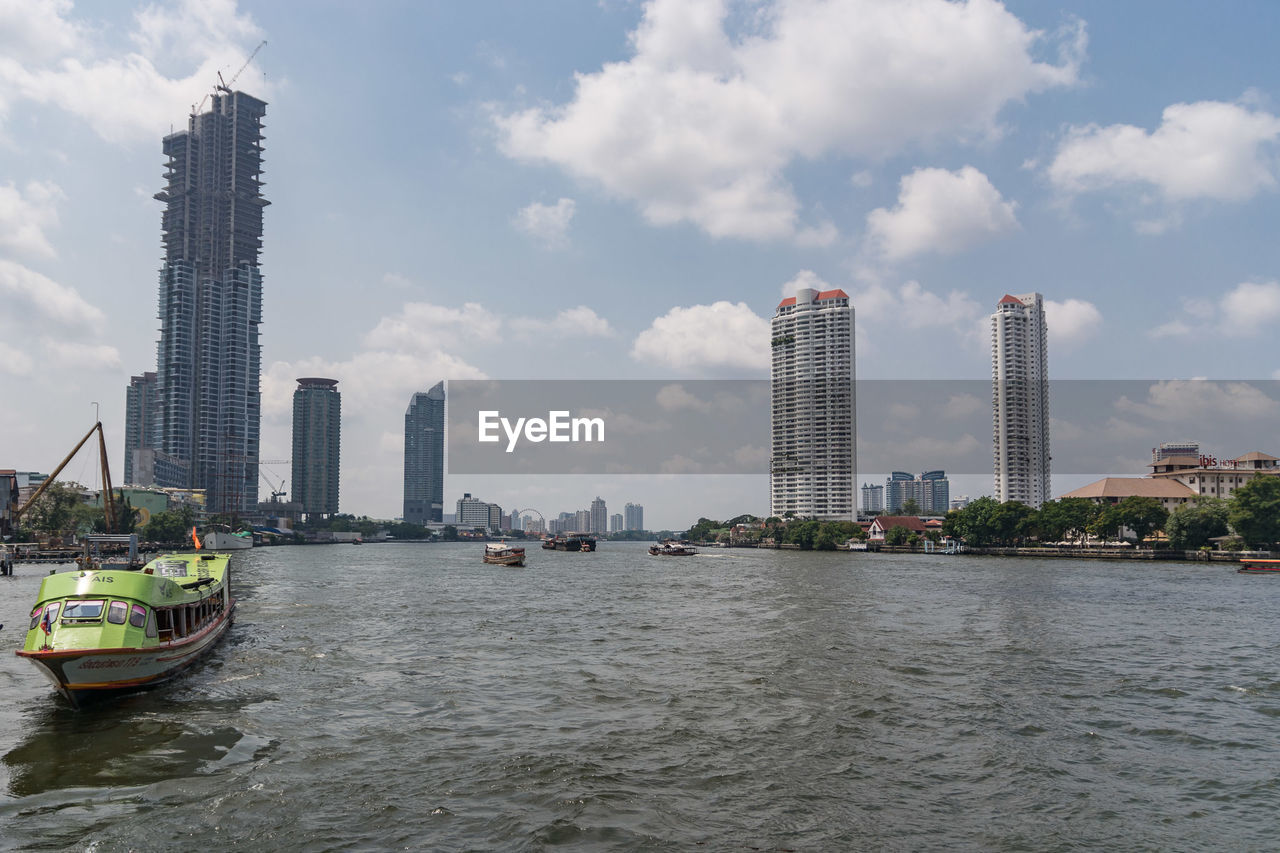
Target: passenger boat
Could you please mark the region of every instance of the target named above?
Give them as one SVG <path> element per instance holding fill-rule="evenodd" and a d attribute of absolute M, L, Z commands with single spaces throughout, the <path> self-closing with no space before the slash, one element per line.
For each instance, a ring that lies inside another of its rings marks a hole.
<path fill-rule="evenodd" d="M 91 698 L 154 685 L 178 675 L 214 647 L 232 623 L 235 601 L 230 594 L 229 555 L 200 552 L 159 556 L 140 570 L 104 569 L 87 560 L 74 570 L 51 574 L 43 580 L 23 647 L 14 653 L 33 662 L 65 698 L 77 707 Z"/>
<path fill-rule="evenodd" d="M 592 552 L 596 550 L 597 545 L 595 537 L 586 534 L 575 533 L 564 535 L 558 535 L 544 541 L 542 547 L 547 550 L 554 550 L 570 552 Z"/>
<path fill-rule="evenodd" d="M 1238 573 L 1280 575 L 1280 560 L 1272 559 L 1257 559 L 1248 558 L 1240 560 L 1241 564 L 1237 571 Z"/>
<path fill-rule="evenodd" d="M 253 534 L 247 531 L 233 533 L 228 531 L 211 531 L 204 534 L 203 541 L 203 547 L 212 551 L 228 551 L 248 549 L 254 547 Z"/>
<path fill-rule="evenodd" d="M 486 543 L 483 561 L 487 564 L 520 567 L 524 566 L 525 560 L 525 548 L 512 546 L 504 542 Z"/>
<path fill-rule="evenodd" d="M 672 540 L 669 540 L 649 546 L 649 555 L 660 556 L 692 556 L 697 554 L 697 549 L 685 543 L 677 542 Z"/>

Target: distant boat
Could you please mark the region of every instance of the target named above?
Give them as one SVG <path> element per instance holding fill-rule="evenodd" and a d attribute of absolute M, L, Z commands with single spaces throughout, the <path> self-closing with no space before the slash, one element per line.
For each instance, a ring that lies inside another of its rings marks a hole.
<path fill-rule="evenodd" d="M 215 646 L 231 624 L 235 602 L 229 591 L 228 555 L 198 552 L 163 555 L 151 561 L 141 571 L 89 568 L 53 573 L 43 580 L 22 649 L 14 653 L 35 663 L 64 697 L 77 706 L 92 697 L 154 685 L 174 677 Z"/>
<path fill-rule="evenodd" d="M 520 567 L 524 566 L 525 560 L 525 548 L 511 546 L 505 542 L 486 543 L 483 560 L 487 564 Z"/>
<path fill-rule="evenodd" d="M 587 534 L 575 534 L 559 535 L 543 541 L 542 547 L 547 550 L 554 550 L 570 552 L 594 552 L 598 546 L 595 538 Z"/>
<path fill-rule="evenodd" d="M 252 533 L 247 531 L 234 533 L 225 531 L 211 531 L 203 535 L 202 544 L 204 548 L 213 551 L 229 551 L 249 549 L 254 546 Z"/>
<path fill-rule="evenodd" d="M 1241 560 L 1241 566 L 1237 569 L 1237 573 L 1280 575 L 1280 560 L 1270 559 L 1255 559 L 1247 558 Z"/>
<path fill-rule="evenodd" d="M 656 556 L 692 556 L 698 553 L 696 549 L 686 543 L 678 542 L 671 540 L 666 541 L 652 545 L 648 550 L 648 554 Z"/>

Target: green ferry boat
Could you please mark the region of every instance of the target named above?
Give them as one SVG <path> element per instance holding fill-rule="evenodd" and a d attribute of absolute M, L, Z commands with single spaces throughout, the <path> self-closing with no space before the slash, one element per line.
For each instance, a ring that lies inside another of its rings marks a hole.
<path fill-rule="evenodd" d="M 174 677 L 214 647 L 232 623 L 235 601 L 230 594 L 229 555 L 198 551 L 194 553 L 162 555 L 139 569 L 105 569 L 88 560 L 78 569 L 49 575 L 42 583 L 23 647 L 14 653 L 33 662 L 65 698 L 78 707 L 93 697 L 150 686 Z"/>

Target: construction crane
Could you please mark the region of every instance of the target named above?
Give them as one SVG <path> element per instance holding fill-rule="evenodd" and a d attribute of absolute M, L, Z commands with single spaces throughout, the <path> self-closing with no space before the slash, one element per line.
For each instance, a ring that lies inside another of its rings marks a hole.
<path fill-rule="evenodd" d="M 117 523 L 114 489 L 112 487 L 102 424 L 99 420 L 36 490 L 27 501 L 20 506 L 11 508 L 10 517 L 11 521 L 16 523 L 20 516 L 30 509 L 96 431 L 99 439 L 99 453 L 103 485 L 103 499 L 105 520 L 109 531 L 114 531 Z"/>
<path fill-rule="evenodd" d="M 231 87 L 256 56 L 261 49 L 267 44 L 267 40 L 263 40 L 255 48 L 240 68 L 232 77 L 230 81 L 224 82 L 221 72 L 217 72 L 219 83 L 214 87 L 216 91 L 222 91 L 230 94 L 232 91 Z M 198 105 L 193 105 L 191 113 L 193 116 L 198 114 L 210 97 L 207 92 Z"/>
<path fill-rule="evenodd" d="M 231 88 L 241 74 L 248 66 L 256 56 L 261 49 L 267 44 L 267 40 L 263 40 L 255 48 L 240 68 L 233 76 L 229 82 L 223 83 L 221 72 L 218 72 L 219 84 L 216 88 L 227 93 L 231 93 Z"/>

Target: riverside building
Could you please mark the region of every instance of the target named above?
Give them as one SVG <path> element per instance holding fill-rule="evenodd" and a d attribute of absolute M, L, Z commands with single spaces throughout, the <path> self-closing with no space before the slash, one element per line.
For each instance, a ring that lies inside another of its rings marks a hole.
<path fill-rule="evenodd" d="M 403 486 L 403 518 L 405 522 L 421 525 L 441 522 L 443 518 L 443 491 L 445 460 L 445 413 L 446 399 L 444 385 L 442 380 L 428 391 L 414 394 L 405 415 Z"/>
<path fill-rule="evenodd" d="M 337 388 L 338 380 L 322 378 L 299 378 L 293 399 L 292 472 L 292 501 L 300 505 L 300 511 L 308 516 L 331 516 L 339 511 L 341 408 L 341 395 Z"/>
<path fill-rule="evenodd" d="M 780 303 L 772 321 L 770 507 L 773 516 L 855 521 L 857 516 L 854 326 L 854 310 L 844 290 L 817 291 L 806 287 Z"/>
<path fill-rule="evenodd" d="M 993 402 L 994 497 L 1000 502 L 1017 501 L 1036 509 L 1050 499 L 1049 409 L 1047 359 L 1047 327 L 1042 296 L 1037 292 L 1020 296 L 1004 295 L 991 319 Z"/>

